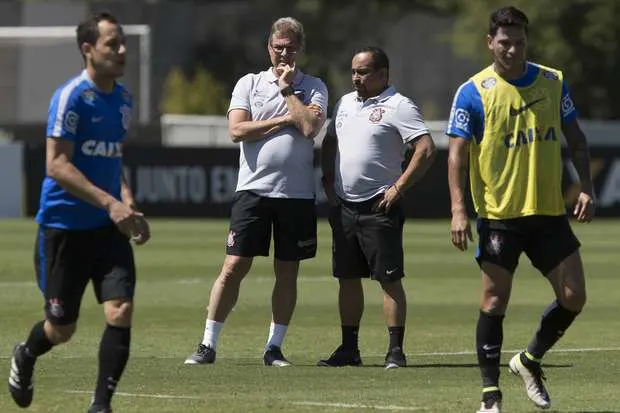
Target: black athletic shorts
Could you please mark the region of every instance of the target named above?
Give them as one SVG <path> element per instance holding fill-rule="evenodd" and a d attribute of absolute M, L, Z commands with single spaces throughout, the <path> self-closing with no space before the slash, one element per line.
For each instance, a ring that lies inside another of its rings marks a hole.
<path fill-rule="evenodd" d="M 528 256 L 533 266 L 546 276 L 560 263 L 580 247 L 580 243 L 573 232 L 566 216 L 549 216 L 535 215 L 526 217 L 501 220 L 495 220 L 480 218 L 477 222 L 477 228 L 479 236 L 479 244 L 476 259 L 479 265 L 485 261 L 495 264 L 513 273 L 517 267 L 519 258 L 523 251 Z"/>
<path fill-rule="evenodd" d="M 405 219 L 404 210 L 400 204 L 393 205 L 388 213 L 372 211 L 373 206 L 381 199 L 383 195 L 361 202 L 347 202 L 341 199 L 341 204 L 330 209 L 329 221 L 332 229 L 332 257 L 333 275 L 337 278 L 369 278 L 385 283 L 396 281 L 404 277 L 403 234 L 403 228 Z"/>
<path fill-rule="evenodd" d="M 132 299 L 134 295 L 136 276 L 133 251 L 128 238 L 118 230 L 115 224 L 91 230 L 65 230 L 39 226 L 35 247 L 35 268 L 39 287 L 45 297 L 45 311 L 47 319 L 54 324 L 59 325 L 71 324 L 77 321 L 82 298 L 88 282 L 92 280 L 96 298 L 100 303 L 114 299 Z"/>
<path fill-rule="evenodd" d="M 260 196 L 250 191 L 238 191 L 235 195 L 232 203 L 230 225 L 226 253 L 230 255 L 246 257 L 263 256 L 268 256 L 270 247 L 272 227 L 275 254 L 275 258 L 284 261 L 296 261 L 315 257 L 317 248 L 317 219 L 314 199 L 269 198 Z"/>

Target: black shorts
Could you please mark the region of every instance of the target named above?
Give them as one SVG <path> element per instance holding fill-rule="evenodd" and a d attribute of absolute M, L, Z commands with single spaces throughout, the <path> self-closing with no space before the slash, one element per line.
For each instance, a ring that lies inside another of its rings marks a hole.
<path fill-rule="evenodd" d="M 98 303 L 118 298 L 133 299 L 136 279 L 133 251 L 128 238 L 118 230 L 116 226 L 111 225 L 91 230 L 67 230 L 43 227 L 39 227 L 35 247 L 35 268 L 39 287 L 44 295 L 46 317 L 52 323 L 58 325 L 72 324 L 78 319 L 82 297 L 88 283 L 91 279 Z"/>
<path fill-rule="evenodd" d="M 235 194 L 231 210 L 231 218 L 226 251 L 227 255 L 247 257 L 262 256 L 268 256 L 271 240 L 271 232 L 273 226 L 273 234 L 275 258 L 284 261 L 296 261 L 315 257 L 317 248 L 317 219 L 314 199 L 267 198 L 248 191 L 240 191 Z"/>
<path fill-rule="evenodd" d="M 502 220 L 478 219 L 477 226 L 479 237 L 479 244 L 476 259 L 479 265 L 485 261 L 495 264 L 513 273 L 517 267 L 519 258 L 523 251 L 528 256 L 533 266 L 546 276 L 560 263 L 580 247 L 580 243 L 573 232 L 566 216 L 546 216 L 536 215 L 527 217 Z"/>
<path fill-rule="evenodd" d="M 386 284 L 404 278 L 403 231 L 405 216 L 401 204 L 393 205 L 388 213 L 382 212 L 373 212 L 372 208 L 383 196 L 379 196 L 369 200 L 357 203 L 342 201 L 339 206 L 330 208 L 329 220 L 332 231 L 332 257 L 333 275 L 337 278 L 370 278 Z"/>

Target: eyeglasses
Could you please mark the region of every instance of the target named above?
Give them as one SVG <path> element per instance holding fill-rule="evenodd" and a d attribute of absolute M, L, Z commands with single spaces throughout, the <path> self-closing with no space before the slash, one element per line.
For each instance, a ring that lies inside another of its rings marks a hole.
<path fill-rule="evenodd" d="M 289 46 L 274 45 L 270 44 L 271 49 L 277 54 L 283 54 L 285 50 L 287 55 L 294 55 L 298 53 L 298 51 L 299 51 L 297 47 Z"/>

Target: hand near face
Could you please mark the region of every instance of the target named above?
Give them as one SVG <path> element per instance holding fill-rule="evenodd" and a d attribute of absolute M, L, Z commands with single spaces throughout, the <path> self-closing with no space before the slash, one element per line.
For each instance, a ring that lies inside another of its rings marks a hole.
<path fill-rule="evenodd" d="M 295 65 L 284 64 L 281 68 L 281 73 L 278 80 L 278 84 L 281 89 L 292 85 L 294 80 L 295 72 Z"/>

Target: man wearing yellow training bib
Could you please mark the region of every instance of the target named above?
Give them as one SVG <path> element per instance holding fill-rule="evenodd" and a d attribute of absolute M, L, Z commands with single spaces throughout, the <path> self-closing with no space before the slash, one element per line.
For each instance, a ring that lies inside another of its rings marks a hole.
<path fill-rule="evenodd" d="M 537 407 L 548 409 L 552 403 L 543 383 L 544 378 L 540 363 L 543 356 L 560 338 L 583 308 L 586 298 L 583 266 L 579 251 L 580 244 L 570 227 L 561 190 L 562 171 L 561 134 L 566 138 L 573 162 L 581 181 L 581 191 L 573 212 L 579 222 L 590 222 L 595 209 L 587 143 L 578 123 L 576 112 L 561 71 L 526 61 L 525 54 L 527 45 L 528 17 L 516 7 L 504 7 L 491 14 L 487 41 L 494 63 L 473 76 L 459 88 L 454 99 L 447 134 L 450 138 L 448 168 L 452 215 L 451 236 L 453 244 L 462 251 L 472 237 L 465 205 L 465 188 L 468 171 L 473 204 L 478 216 L 477 227 L 479 238 L 476 259 L 482 271 L 482 295 L 476 333 L 477 354 L 482 377 L 482 402 L 478 413 L 501 413 L 502 395 L 499 386 L 499 370 L 503 331 L 502 325 L 510 295 L 513 277 L 520 256 L 523 252 L 552 285 L 556 299 L 544 312 L 536 334 L 525 350 L 514 356 L 509 363 L 510 371 L 523 380 L 529 397 Z"/>

